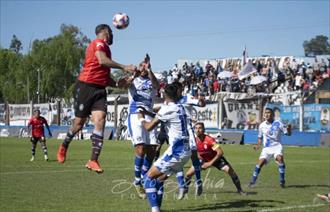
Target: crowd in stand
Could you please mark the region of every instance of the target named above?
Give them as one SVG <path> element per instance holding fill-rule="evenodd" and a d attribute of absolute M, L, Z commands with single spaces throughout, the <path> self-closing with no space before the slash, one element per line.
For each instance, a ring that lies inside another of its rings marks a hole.
<path fill-rule="evenodd" d="M 171 70 L 163 72 L 163 76 L 161 80 L 161 88 L 164 88 L 166 84 L 170 84 L 174 81 L 178 81 L 184 84 L 185 88 L 185 93 L 189 93 L 194 96 L 201 94 L 211 96 L 220 91 L 229 92 L 254 93 L 262 92 L 263 93 L 274 94 L 286 93 L 294 91 L 312 92 L 317 89 L 330 74 L 330 59 L 316 59 L 311 63 L 307 63 L 299 59 L 299 61 L 292 57 L 279 58 L 263 58 L 249 59 L 245 62 L 252 64 L 256 71 L 252 74 L 242 79 L 238 77 L 240 70 L 245 67 L 241 59 L 236 59 L 218 60 L 215 66 L 208 61 L 204 67 L 198 62 L 189 64 L 186 61 L 181 68 L 176 64 Z M 252 79 L 257 76 L 262 76 L 260 83 L 250 83 Z M 229 76 L 220 73 L 225 72 L 230 72 Z"/>

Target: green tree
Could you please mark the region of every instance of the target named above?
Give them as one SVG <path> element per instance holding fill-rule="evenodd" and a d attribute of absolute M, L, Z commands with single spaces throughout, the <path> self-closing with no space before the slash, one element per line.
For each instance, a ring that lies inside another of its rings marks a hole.
<path fill-rule="evenodd" d="M 13 37 L 11 41 L 10 48 L 10 50 L 14 51 L 17 55 L 20 51 L 21 49 L 22 51 L 22 44 L 20 40 L 15 36 L 17 35 L 13 35 Z"/>
<path fill-rule="evenodd" d="M 79 28 L 72 25 L 66 25 L 62 24 L 60 30 L 60 34 L 44 40 L 35 40 L 32 47 L 31 56 L 33 60 L 33 67 L 35 67 L 33 81 L 34 85 L 38 86 L 38 80 L 37 78 L 38 74 L 37 70 L 40 70 L 40 90 L 41 100 L 44 101 L 52 97 L 72 97 L 71 90 L 75 80 L 80 71 L 84 57 L 84 54 L 86 47 L 90 40 L 80 32 Z"/>
<path fill-rule="evenodd" d="M 330 45 L 328 41 L 328 37 L 323 35 L 318 35 L 314 38 L 313 38 L 309 41 L 304 41 L 303 45 L 305 54 L 305 56 L 309 56 L 322 55 L 330 54 Z"/>
<path fill-rule="evenodd" d="M 0 47 L 0 102 L 7 101 L 11 103 L 26 103 L 31 100 L 37 102 L 38 97 L 37 92 L 38 84 L 40 87 L 40 102 L 45 102 L 53 97 L 72 97 L 71 91 L 76 78 L 80 71 L 83 62 L 85 49 L 90 41 L 76 26 L 62 24 L 58 35 L 42 40 L 34 40 L 31 49 L 25 55 L 18 53 L 22 48 L 22 44 L 14 34 L 9 50 Z M 38 69 L 40 76 L 38 81 Z"/>

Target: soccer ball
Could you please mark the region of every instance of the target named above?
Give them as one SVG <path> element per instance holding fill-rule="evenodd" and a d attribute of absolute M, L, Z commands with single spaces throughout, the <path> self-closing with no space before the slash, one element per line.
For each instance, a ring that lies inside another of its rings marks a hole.
<path fill-rule="evenodd" d="M 118 29 L 125 29 L 129 24 L 129 18 L 127 14 L 123 13 L 116 13 L 113 18 L 113 25 Z"/>

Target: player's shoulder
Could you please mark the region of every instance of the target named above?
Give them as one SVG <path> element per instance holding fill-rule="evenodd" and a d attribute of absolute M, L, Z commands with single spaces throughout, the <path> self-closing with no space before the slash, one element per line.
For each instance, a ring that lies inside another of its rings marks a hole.
<path fill-rule="evenodd" d="M 261 124 L 259 126 L 259 128 L 262 128 L 267 126 L 267 121 L 265 121 L 261 122 Z"/>
<path fill-rule="evenodd" d="M 108 46 L 106 42 L 104 40 L 100 39 L 95 39 L 89 44 L 95 48 L 100 49 L 108 48 Z"/>
<path fill-rule="evenodd" d="M 205 140 L 207 140 L 205 141 L 209 143 L 212 144 L 216 143 L 215 139 L 211 136 L 207 134 L 206 135 Z"/>

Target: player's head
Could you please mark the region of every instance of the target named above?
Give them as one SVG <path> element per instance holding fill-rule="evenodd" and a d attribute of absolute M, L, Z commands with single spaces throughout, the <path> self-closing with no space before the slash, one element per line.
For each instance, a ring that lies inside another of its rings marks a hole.
<path fill-rule="evenodd" d="M 148 67 L 148 63 L 147 63 L 144 61 L 142 61 L 139 65 L 140 76 L 144 77 L 148 76 L 148 72 L 149 68 Z"/>
<path fill-rule="evenodd" d="M 40 110 L 39 109 L 35 109 L 33 112 L 33 115 L 37 117 L 41 116 L 40 115 Z"/>
<path fill-rule="evenodd" d="M 111 45 L 113 42 L 113 36 L 112 31 L 109 25 L 105 24 L 99 24 L 95 29 L 95 33 L 99 39 L 103 39 L 108 45 Z"/>
<path fill-rule="evenodd" d="M 267 120 L 265 121 L 272 122 L 274 118 L 274 113 L 273 109 L 269 108 L 266 108 L 264 114 L 264 118 Z"/>
<path fill-rule="evenodd" d="M 203 122 L 197 122 L 195 125 L 195 132 L 197 136 L 198 137 L 205 134 L 205 127 Z"/>
<path fill-rule="evenodd" d="M 178 82 L 179 81 L 175 81 L 172 83 L 177 89 L 177 94 L 180 99 L 182 97 L 183 87 L 182 83 Z"/>
<path fill-rule="evenodd" d="M 164 91 L 165 95 L 165 101 L 167 102 L 172 101 L 170 102 L 174 102 L 178 101 L 177 88 L 178 87 L 176 87 L 172 84 L 170 84 L 166 86 Z"/>

